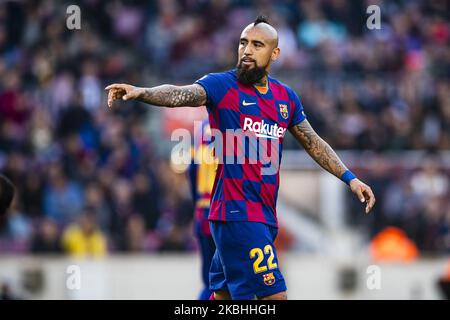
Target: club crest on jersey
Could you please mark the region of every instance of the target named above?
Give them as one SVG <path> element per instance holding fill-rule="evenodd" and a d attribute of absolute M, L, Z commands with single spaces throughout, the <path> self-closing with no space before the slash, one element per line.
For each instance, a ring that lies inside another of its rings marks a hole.
<path fill-rule="evenodd" d="M 279 108 L 281 116 L 285 119 L 288 119 L 288 108 L 287 104 L 279 104 Z"/>
<path fill-rule="evenodd" d="M 269 286 L 274 284 L 275 282 L 275 278 L 273 272 L 270 273 L 266 274 L 263 275 L 263 277 L 264 283 Z"/>

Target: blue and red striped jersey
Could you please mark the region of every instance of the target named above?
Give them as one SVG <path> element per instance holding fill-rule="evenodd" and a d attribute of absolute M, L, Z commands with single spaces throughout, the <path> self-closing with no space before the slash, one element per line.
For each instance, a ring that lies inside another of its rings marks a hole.
<path fill-rule="evenodd" d="M 216 143 L 215 156 L 219 162 L 214 182 L 210 207 L 209 220 L 230 221 L 251 221 L 260 222 L 277 227 L 276 205 L 279 186 L 279 167 L 282 155 L 282 145 L 287 129 L 302 122 L 306 118 L 299 98 L 293 90 L 284 84 L 269 76 L 266 89 L 241 84 L 237 79 L 236 69 L 220 73 L 210 73 L 195 82 L 204 88 L 207 94 L 207 107 L 212 135 L 216 129 L 222 134 L 221 150 L 217 150 Z M 231 136 L 233 132 L 238 134 L 238 138 Z M 278 165 L 273 165 L 274 159 Z"/>

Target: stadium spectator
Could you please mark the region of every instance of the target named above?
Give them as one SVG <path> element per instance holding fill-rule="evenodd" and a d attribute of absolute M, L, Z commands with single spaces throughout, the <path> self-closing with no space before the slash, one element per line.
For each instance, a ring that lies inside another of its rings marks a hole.
<path fill-rule="evenodd" d="M 39 225 L 37 233 L 33 237 L 31 241 L 30 248 L 31 252 L 37 254 L 61 254 L 62 252 L 61 242 L 58 227 L 51 219 L 42 219 Z"/>
<path fill-rule="evenodd" d="M 445 1 L 402 0 L 382 5 L 382 28 L 376 31 L 366 28 L 366 3 L 362 1 L 150 1 L 116 2 L 81 0 L 77 2 L 82 11 L 82 30 L 68 30 L 61 15 L 70 3 L 52 0 L 43 1 L 5 1 L 0 4 L 0 169 L 16 186 L 21 199 L 20 218 L 31 219 L 28 240 L 41 219 L 52 218 L 61 228 L 77 220 L 84 206 L 93 206 L 100 229 L 108 238 L 113 249 L 120 247 L 130 219 L 136 214 L 143 218 L 147 235 L 158 240 L 147 250 L 159 250 L 164 241 L 184 241 L 190 224 L 189 190 L 181 187 L 179 195 L 172 192 L 173 184 L 182 185 L 182 173 L 176 173 L 168 164 L 168 150 L 157 148 L 153 142 L 166 138 L 160 111 L 131 104 L 108 113 L 102 90 L 104 84 L 119 80 L 132 83 L 187 83 L 213 70 L 224 70 L 233 66 L 238 34 L 245 23 L 258 14 L 267 14 L 280 31 L 281 60 L 273 66 L 276 77 L 292 85 L 299 94 L 310 122 L 322 137 L 337 149 L 387 151 L 423 150 L 440 151 L 450 150 L 449 18 Z M 370 174 L 378 186 L 374 191 L 380 204 L 369 221 L 372 237 L 388 225 L 402 227 L 422 251 L 449 252 L 449 169 L 436 168 L 431 180 L 427 169 L 421 170 L 387 168 Z M 297 144 L 289 135 L 284 142 L 284 149 L 297 149 Z M 190 241 L 179 244 L 164 246 L 189 251 Z M 429 192 L 438 194 L 439 200 L 431 201 Z M 7 238 L 3 223 L 0 240 Z M 425 183 L 433 188 L 424 191 Z M 11 250 L 15 245 L 7 240 Z"/>
<path fill-rule="evenodd" d="M 97 227 L 95 213 L 89 208 L 85 208 L 79 219 L 79 221 L 69 225 L 64 231 L 62 238 L 62 245 L 66 253 L 75 257 L 94 257 L 98 258 L 106 255 L 108 251 L 107 244 L 107 240 L 103 233 Z"/>

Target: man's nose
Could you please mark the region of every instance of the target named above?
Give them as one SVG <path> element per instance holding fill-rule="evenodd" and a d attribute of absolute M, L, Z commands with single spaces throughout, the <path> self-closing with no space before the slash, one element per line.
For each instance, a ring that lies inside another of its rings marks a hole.
<path fill-rule="evenodd" d="M 250 56 L 254 53 L 253 52 L 250 45 L 247 45 L 244 50 L 244 56 Z"/>

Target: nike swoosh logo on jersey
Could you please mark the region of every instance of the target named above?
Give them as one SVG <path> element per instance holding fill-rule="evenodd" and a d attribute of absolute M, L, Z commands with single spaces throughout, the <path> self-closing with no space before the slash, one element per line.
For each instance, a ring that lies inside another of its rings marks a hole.
<path fill-rule="evenodd" d="M 254 105 L 257 103 L 255 102 L 246 102 L 244 99 L 242 103 L 244 107 L 245 106 Z"/>

